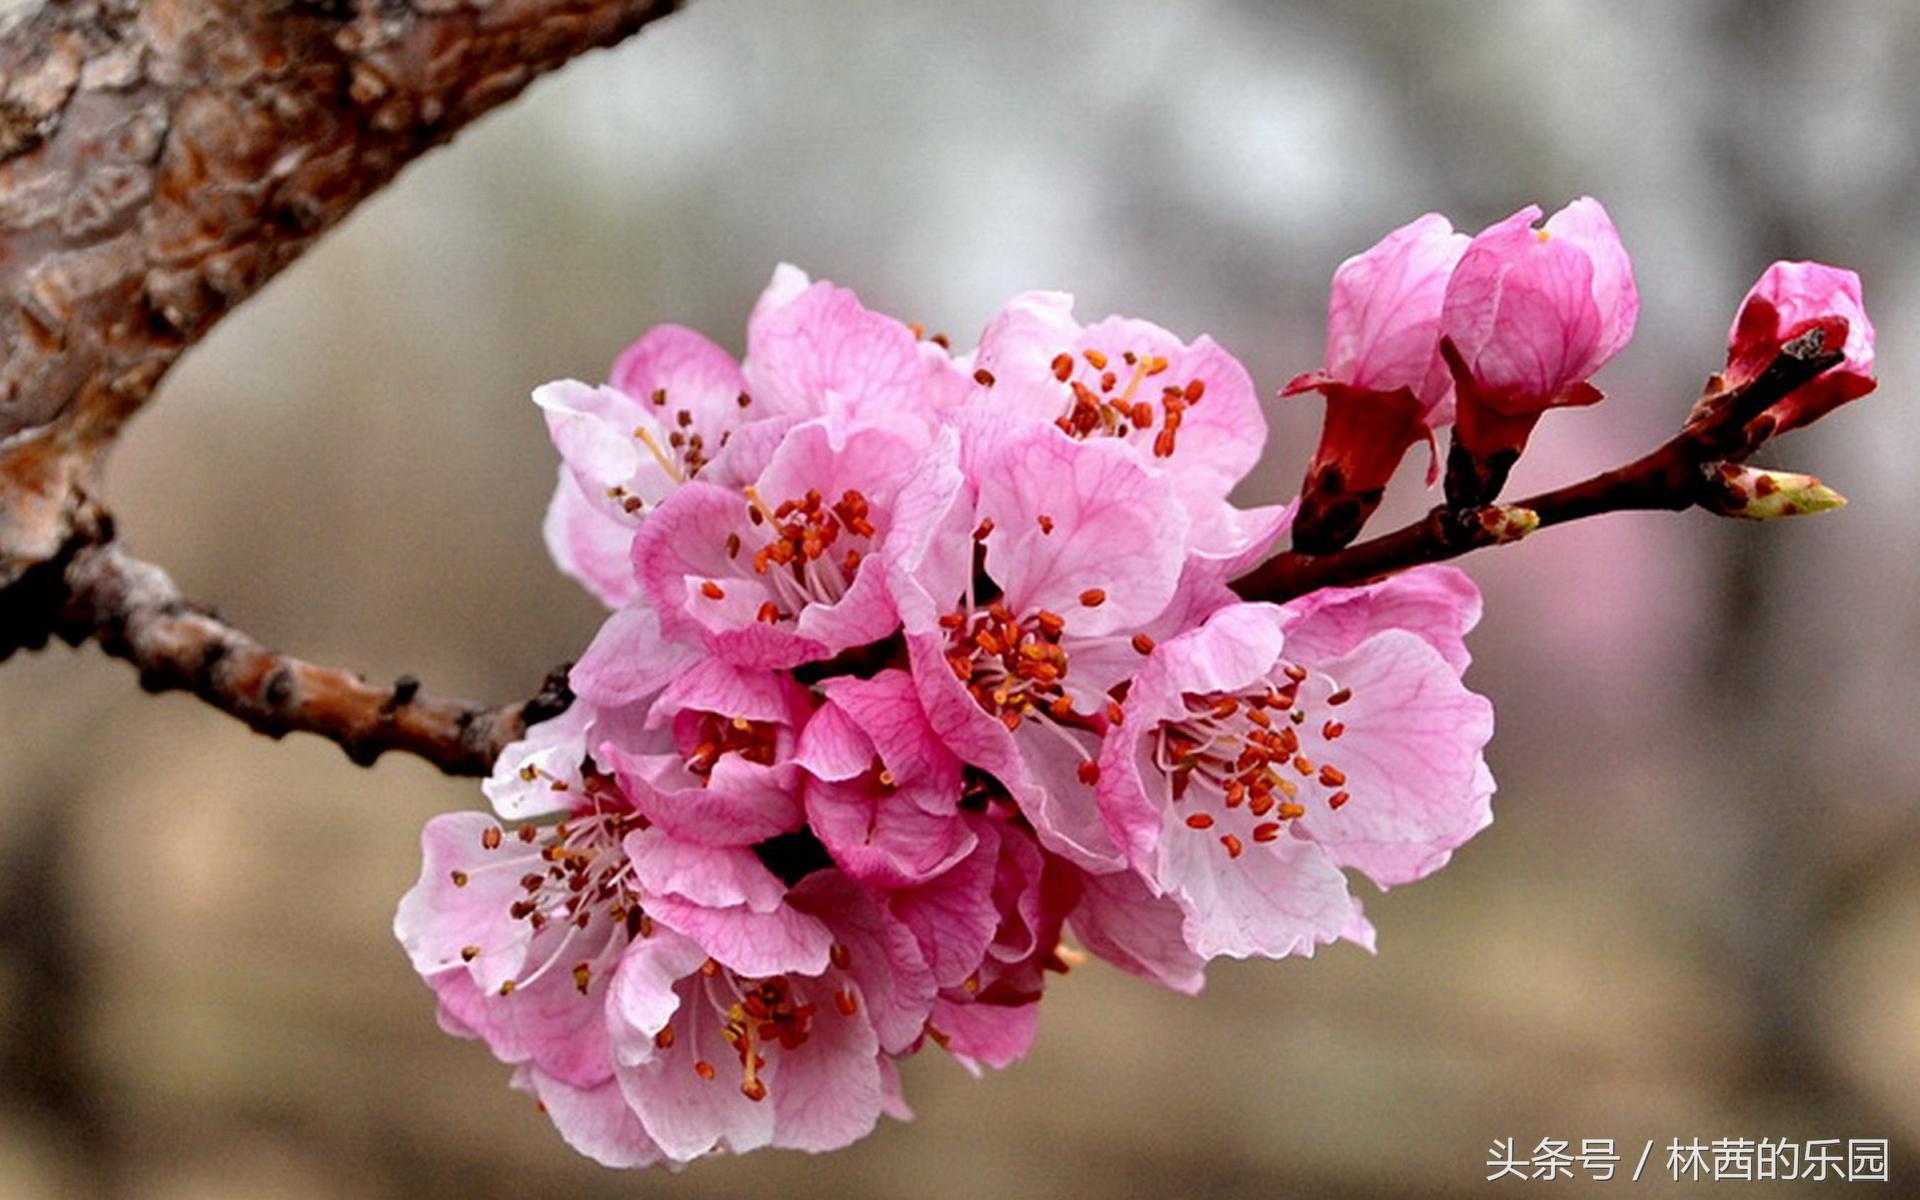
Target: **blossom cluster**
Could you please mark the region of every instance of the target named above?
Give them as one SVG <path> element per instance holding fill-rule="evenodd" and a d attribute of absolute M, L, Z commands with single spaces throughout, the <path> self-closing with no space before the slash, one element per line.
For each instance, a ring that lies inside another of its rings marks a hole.
<path fill-rule="evenodd" d="M 1306 955 L 1334 941 L 1374 944 L 1348 871 L 1386 888 L 1425 877 L 1489 822 L 1491 706 L 1462 683 L 1480 598 L 1462 573 L 1437 566 L 1277 604 L 1243 602 L 1227 585 L 1287 533 L 1297 506 L 1239 507 L 1228 496 L 1262 456 L 1267 427 L 1249 372 L 1215 342 L 1117 316 L 1082 325 L 1058 292 L 1016 296 L 967 352 L 866 307 L 850 292 L 782 266 L 751 314 L 744 362 L 687 328 L 656 327 L 619 356 L 605 385 L 558 381 L 534 393 L 563 462 L 545 528 L 553 558 L 612 611 L 571 673 L 572 705 L 507 749 L 484 789 L 494 811 L 440 815 L 425 827 L 421 879 L 401 902 L 395 929 L 453 1034 L 482 1039 L 576 1149 L 607 1165 L 636 1166 L 767 1146 L 829 1150 L 905 1113 L 895 1062 L 933 1042 L 970 1070 L 1008 1065 L 1030 1046 L 1046 981 L 1085 950 L 1165 987 L 1195 992 L 1210 958 Z M 1295 383 L 1329 395 L 1329 429 L 1306 489 L 1324 527 L 1331 495 L 1377 490 L 1404 451 L 1454 415 L 1511 449 L 1513 423 L 1571 399 L 1632 328 L 1632 275 L 1599 205 L 1584 200 L 1531 233 L 1532 209 L 1470 241 L 1433 216 L 1400 230 L 1336 276 L 1327 369 Z M 1551 362 L 1531 342 L 1549 316 L 1561 330 Z M 1752 317 L 1750 340 L 1782 332 Z"/>

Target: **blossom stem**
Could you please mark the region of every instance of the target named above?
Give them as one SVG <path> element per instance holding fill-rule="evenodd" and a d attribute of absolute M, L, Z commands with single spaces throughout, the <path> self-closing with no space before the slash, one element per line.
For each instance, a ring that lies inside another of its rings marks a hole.
<path fill-rule="evenodd" d="M 1817 330 L 1784 346 L 1767 369 L 1743 387 L 1718 396 L 1697 408 L 1683 429 L 1665 444 L 1630 464 L 1509 504 L 1537 513 L 1539 528 L 1612 512 L 1658 510 L 1683 511 L 1708 498 L 1709 473 L 1719 461 L 1742 461 L 1770 431 L 1761 416 L 1769 407 L 1843 360 L 1840 353 L 1826 349 Z M 1283 603 L 1323 587 L 1362 585 L 1418 566 L 1448 560 L 1500 541 L 1474 509 L 1458 510 L 1439 505 L 1416 523 L 1326 555 L 1282 552 L 1231 582 L 1234 591 L 1247 600 Z"/>

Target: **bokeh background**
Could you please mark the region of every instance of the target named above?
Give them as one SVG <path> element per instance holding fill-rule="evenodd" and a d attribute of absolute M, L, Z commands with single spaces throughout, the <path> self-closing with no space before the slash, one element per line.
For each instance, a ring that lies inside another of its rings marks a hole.
<path fill-rule="evenodd" d="M 554 376 L 599 377 L 618 349 L 652 322 L 685 322 L 738 350 L 747 308 L 780 259 L 857 288 L 871 304 L 969 340 L 1006 295 L 1035 286 L 1076 290 L 1084 317 L 1120 310 L 1225 341 L 1268 392 L 1318 361 L 1327 277 L 1340 259 L 1430 207 L 1476 229 L 1526 202 L 1602 196 L 1634 253 L 1645 303 L 1637 340 L 1601 377 L 1609 403 L 1548 419 L 1518 477 L 1521 489 L 1611 466 L 1666 435 L 1719 355 L 1733 304 L 1771 258 L 1812 257 L 1858 266 L 1882 337 L 1880 393 L 1770 453 L 1767 464 L 1816 471 L 1853 499 L 1845 513 L 1769 528 L 1666 515 L 1587 522 L 1472 561 L 1488 603 L 1471 682 L 1498 702 L 1496 823 L 1432 880 L 1372 901 L 1380 955 L 1340 946 L 1311 961 L 1219 965 L 1201 998 L 1171 996 L 1094 963 L 1055 986 L 1031 1058 L 980 1082 L 931 1051 L 906 1070 L 918 1118 L 822 1159 L 776 1152 L 664 1174 L 615 1175 L 573 1156 L 479 1045 L 446 1039 L 388 927 L 429 814 L 482 803 L 476 788 L 401 759 L 363 771 L 316 739 L 272 743 L 187 697 L 146 698 L 124 664 L 59 647 L 0 669 L 0 1196 L 261 1197 L 1467 1196 L 1482 1193 L 1493 1139 L 1615 1137 L 1630 1160 L 1644 1139 L 1889 1137 L 1899 1192 L 1920 1186 L 1920 551 L 1915 410 L 1920 9 L 1901 0 L 1269 4 L 1235 1 L 698 4 L 624 46 L 580 62 L 411 171 L 196 349 L 124 442 L 110 479 L 127 542 L 250 632 L 301 655 L 495 700 L 523 695 L 591 636 L 596 606 L 548 566 L 538 530 L 555 463 L 526 392 Z M 1289 493 L 1317 428 L 1317 401 L 1273 402 L 1270 453 L 1244 500 Z M 1430 503 L 1410 469 L 1388 518 Z"/>

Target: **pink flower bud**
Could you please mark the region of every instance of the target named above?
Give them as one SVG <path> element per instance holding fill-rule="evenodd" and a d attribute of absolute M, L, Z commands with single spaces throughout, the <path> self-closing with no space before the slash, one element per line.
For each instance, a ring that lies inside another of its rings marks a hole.
<path fill-rule="evenodd" d="M 1874 389 L 1874 328 L 1864 308 L 1860 279 L 1855 272 L 1812 262 L 1780 262 L 1771 265 L 1747 294 L 1730 332 L 1724 385 L 1729 391 L 1746 385 L 1764 371 L 1785 344 L 1819 327 L 1825 335 L 1825 347 L 1842 352 L 1843 361 L 1768 409 L 1764 417 L 1773 419 L 1772 434 L 1810 423 L 1835 408 Z"/>
<path fill-rule="evenodd" d="M 1554 214 L 1540 230 L 1532 227 L 1542 214 L 1531 205 L 1475 236 L 1449 280 L 1440 325 L 1457 392 L 1456 463 L 1449 463 L 1449 498 L 1457 505 L 1490 501 L 1542 412 L 1551 407 L 1595 403 L 1601 394 L 1584 381 L 1629 341 L 1637 318 L 1638 300 L 1628 255 L 1602 205 L 1585 197 Z"/>
<path fill-rule="evenodd" d="M 1431 212 L 1390 233 L 1370 249 L 1345 261 L 1334 274 L 1329 310 L 1325 379 L 1362 390 L 1382 393 L 1411 390 L 1428 411 L 1440 403 L 1452 388 L 1437 355 L 1441 315 L 1449 279 L 1469 242 L 1465 234 L 1455 232 L 1446 217 Z"/>
<path fill-rule="evenodd" d="M 1324 369 L 1295 377 L 1282 394 L 1319 390 L 1329 405 L 1320 443 L 1303 485 L 1302 506 L 1294 526 L 1295 547 L 1314 553 L 1335 549 L 1351 540 L 1379 502 L 1384 487 L 1409 448 L 1451 418 L 1451 381 L 1438 353 L 1441 310 L 1449 277 L 1469 241 L 1442 215 L 1431 212 L 1390 233 L 1370 249 L 1343 262 L 1333 277 Z"/>

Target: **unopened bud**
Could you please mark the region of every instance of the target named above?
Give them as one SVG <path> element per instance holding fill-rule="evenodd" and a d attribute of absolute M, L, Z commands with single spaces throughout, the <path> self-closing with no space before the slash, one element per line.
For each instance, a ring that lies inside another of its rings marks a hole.
<path fill-rule="evenodd" d="M 1540 521 L 1538 513 L 1531 509 L 1512 505 L 1490 505 L 1474 511 L 1473 518 L 1478 522 L 1489 546 L 1519 541 L 1538 528 Z"/>
<path fill-rule="evenodd" d="M 1846 504 L 1845 498 L 1811 475 L 1769 470 L 1734 464 L 1720 464 L 1711 471 L 1700 506 L 1720 515 L 1755 520 L 1767 520 L 1840 508 Z"/>

